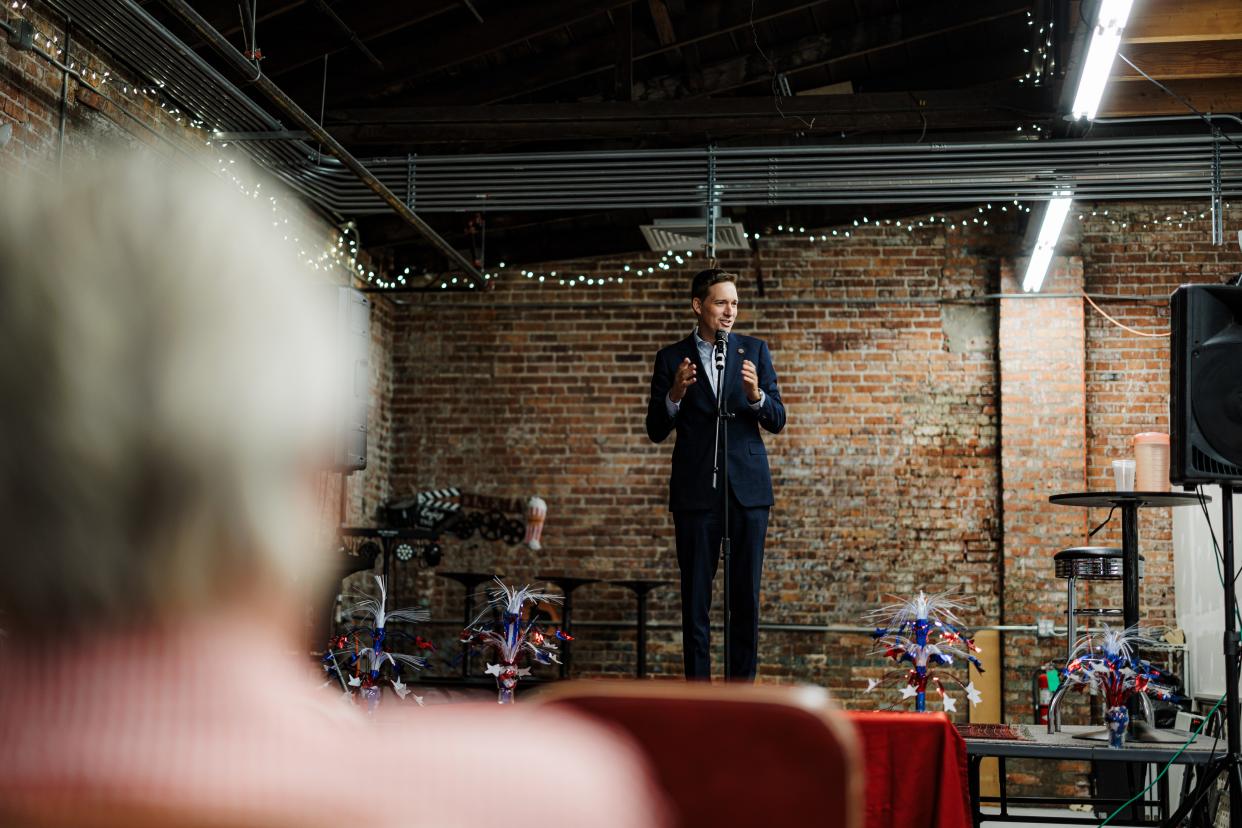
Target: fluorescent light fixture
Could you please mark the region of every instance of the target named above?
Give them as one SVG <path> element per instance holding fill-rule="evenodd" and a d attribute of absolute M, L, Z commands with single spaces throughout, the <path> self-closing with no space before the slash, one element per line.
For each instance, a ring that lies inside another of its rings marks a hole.
<path fill-rule="evenodd" d="M 1073 117 L 1091 119 L 1095 117 L 1132 5 L 1132 0 L 1101 0 L 1099 8 L 1097 23 L 1093 31 L 1087 55 L 1078 84 L 1072 110 Z"/>
<path fill-rule="evenodd" d="M 1023 291 L 1028 292 L 1039 292 L 1052 259 L 1061 231 L 1072 203 L 1072 196 L 1059 196 L 1049 200 L 1045 209 L 1042 223 L 1034 250 L 1029 261 L 1023 284 Z"/>

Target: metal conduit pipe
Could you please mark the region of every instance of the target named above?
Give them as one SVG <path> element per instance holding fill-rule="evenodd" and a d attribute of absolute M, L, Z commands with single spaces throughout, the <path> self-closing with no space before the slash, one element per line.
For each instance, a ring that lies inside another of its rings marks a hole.
<path fill-rule="evenodd" d="M 723 199 L 720 204 L 727 209 L 738 204 L 779 206 L 868 205 L 916 205 L 936 201 L 967 207 L 986 201 L 1003 201 L 1015 199 L 1031 201 L 1045 200 L 1051 196 L 1046 190 L 1017 191 L 1011 189 L 983 191 L 943 191 L 929 190 L 842 195 L 837 193 L 765 200 L 743 200 Z M 661 207 L 672 209 L 691 209 L 698 206 L 698 200 L 689 198 L 648 199 L 562 199 L 554 201 L 520 200 L 476 200 L 464 202 L 417 202 L 421 212 L 459 212 L 465 210 L 530 210 L 647 209 Z M 1186 185 L 1180 187 L 1132 189 L 1110 188 L 1080 189 L 1075 194 L 1078 199 L 1092 201 L 1138 201 L 1155 199 L 1190 200 L 1203 198 L 1207 187 Z M 330 204 L 336 210 L 355 215 L 369 215 L 386 211 L 364 199 L 350 200 L 334 198 Z M 1223 190 L 1227 198 L 1242 197 L 1242 189 L 1231 187 Z"/>
<path fill-rule="evenodd" d="M 869 158 L 888 164 L 897 162 L 940 163 L 937 159 L 1018 158 L 1038 157 L 1049 163 L 1066 156 L 1117 157 L 1126 153 L 1165 153 L 1177 147 L 1200 148 L 1212 145 L 1211 136 L 1168 136 L 1153 138 L 1059 140 L 986 144 L 946 144 L 932 155 L 908 152 L 909 145 L 880 145 L 876 147 L 821 147 L 771 148 L 782 150 L 794 149 L 797 154 L 783 153 L 779 157 L 755 156 L 753 152 L 741 153 L 722 149 L 719 161 L 729 168 L 767 167 L 775 163 L 783 167 L 805 163 L 859 163 Z M 633 150 L 627 151 L 530 154 L 519 155 L 415 156 L 414 160 L 423 168 L 470 169 L 481 167 L 525 169 L 532 167 L 561 168 L 568 170 L 596 169 L 638 165 L 661 169 L 673 167 L 700 169 L 705 168 L 706 154 L 702 151 Z M 404 166 L 411 160 L 409 156 L 369 158 L 375 166 Z"/>
<path fill-rule="evenodd" d="M 363 183 L 469 276 L 482 282 L 482 275 L 471 262 L 439 235 L 398 198 L 358 160 L 278 87 L 258 70 L 184 0 L 162 0 L 163 4 L 215 48 L 217 52 L 243 74 L 255 72 L 253 83 L 271 100 L 320 142 L 347 167 L 353 171 Z M 135 0 L 125 0 L 126 5 L 133 8 Z"/>
<path fill-rule="evenodd" d="M 427 165 L 417 167 L 420 186 L 465 181 L 480 181 L 491 184 L 548 181 L 586 184 L 609 181 L 625 182 L 636 175 L 649 176 L 654 180 L 665 180 L 692 184 L 702 189 L 703 185 L 699 170 L 679 168 L 656 170 L 634 167 L 524 170 L 475 166 L 456 169 L 445 169 Z M 860 163 L 796 168 L 787 171 L 796 173 L 801 177 L 890 173 L 896 168 L 907 174 L 916 173 L 934 174 L 945 172 L 961 173 L 964 169 L 960 161 L 931 164 L 909 164 L 896 167 L 889 163 L 869 164 Z M 1152 164 L 1204 166 L 1206 161 L 1201 154 L 1186 152 L 1171 152 L 1165 155 L 1146 157 L 1069 159 L 1056 162 L 1057 171 L 1098 170 L 1101 161 L 1113 164 Z M 1033 163 L 1022 165 L 1000 161 L 978 161 L 970 163 L 969 169 L 974 173 L 1003 172 L 1053 166 L 1051 162 Z M 773 170 L 728 169 L 722 172 L 717 181 L 773 180 L 777 172 Z M 1222 164 L 1236 168 L 1242 166 L 1242 157 L 1235 159 L 1222 158 Z"/>
<path fill-rule="evenodd" d="M 237 120 L 243 120 L 265 129 L 274 129 L 280 126 L 278 122 L 245 95 L 228 93 L 235 88 L 217 71 L 191 50 L 181 44 L 156 20 L 141 8 L 122 10 L 111 4 L 92 3 L 87 0 L 50 0 L 53 6 L 61 7 L 65 13 L 74 15 L 119 56 L 163 82 L 178 100 L 210 112 L 218 110 Z M 153 43 L 165 45 L 167 49 L 151 49 Z M 117 14 L 121 11 L 129 11 L 128 15 Z"/>
<path fill-rule="evenodd" d="M 125 10 L 114 6 L 76 0 L 48 0 L 63 13 L 78 15 L 85 28 L 126 62 L 149 77 L 160 81 L 161 90 L 206 122 L 240 124 L 265 131 L 279 128 L 280 124 L 194 53 L 177 47 L 177 39 L 149 15 L 125 16 Z M 250 156 L 285 184 L 320 208 L 330 220 L 341 221 L 341 214 L 328 208 L 328 200 L 307 191 L 298 173 L 312 153 L 308 145 L 295 143 L 256 148 Z M 169 44 L 167 49 L 152 48 L 153 44 Z M 186 60 L 177 60 L 178 53 Z"/>
<path fill-rule="evenodd" d="M 59 106 L 57 167 L 58 175 L 63 175 L 64 156 L 66 129 L 68 109 L 68 90 L 69 76 L 68 72 L 62 72 Z M 61 52 L 68 62 L 71 53 L 72 41 L 72 22 L 66 19 L 64 27 L 64 45 Z"/>
<path fill-rule="evenodd" d="M 279 123 L 225 81 L 223 77 L 193 53 L 183 54 L 184 62 L 173 59 L 174 49 L 152 49 L 164 41 L 163 29 L 152 17 L 129 18 L 107 13 L 121 11 L 110 5 L 72 0 L 49 0 L 50 5 L 67 16 L 73 16 L 86 30 L 128 64 L 148 76 L 159 81 L 163 91 L 207 121 L 224 116 L 232 122 L 242 122 L 268 129 Z M 269 151 L 252 155 L 258 163 L 270 168 L 279 160 L 288 160 L 294 149 L 290 145 L 273 154 Z M 281 177 L 288 183 L 294 183 L 287 177 Z"/>
<path fill-rule="evenodd" d="M 962 165 L 953 161 L 934 161 L 934 170 L 952 170 L 958 174 L 941 183 L 894 176 L 892 163 L 882 165 L 889 172 L 883 181 L 858 180 L 859 167 L 803 168 L 796 180 L 777 172 L 749 176 L 724 169 L 720 175 L 723 204 L 821 202 L 856 203 L 860 200 L 828 190 L 868 188 L 865 200 L 910 203 L 923 198 L 952 197 L 961 201 L 992 200 L 1019 197 L 1045 199 L 1061 188 L 1075 188 L 1081 198 L 1200 198 L 1210 183 L 1210 159 L 1203 153 L 1203 139 L 1148 140 L 1136 150 L 1121 146 L 1119 151 L 1143 154 L 1126 160 L 1108 159 L 1101 147 L 1073 148 L 1070 154 L 1083 160 L 1059 168 L 1009 169 L 997 163 Z M 663 170 L 646 181 L 642 167 L 620 162 L 617 169 L 584 174 L 583 164 L 537 170 L 541 157 L 527 156 L 530 166 L 523 170 L 489 167 L 494 157 L 455 158 L 441 167 L 434 158 L 414 158 L 418 188 L 414 196 L 420 209 L 473 209 L 484 203 L 491 208 L 533 209 L 601 206 L 695 206 L 701 198 L 703 184 L 697 169 Z M 411 159 L 381 159 L 374 165 L 380 177 L 409 180 Z M 1226 179 L 1238 179 L 1242 159 L 1226 163 Z M 485 188 L 461 186 L 477 180 L 488 182 Z M 348 193 L 339 193 L 343 203 L 357 204 Z M 922 173 L 926 171 L 909 166 L 898 173 Z M 1227 193 L 1236 192 L 1236 183 L 1227 180 Z M 323 178 L 332 178 L 330 171 L 318 171 Z"/>

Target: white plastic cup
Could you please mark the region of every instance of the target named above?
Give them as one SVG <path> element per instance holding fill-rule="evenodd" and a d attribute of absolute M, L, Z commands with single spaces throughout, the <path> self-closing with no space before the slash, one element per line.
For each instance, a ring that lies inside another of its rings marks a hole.
<path fill-rule="evenodd" d="M 1134 491 L 1136 465 L 1134 460 L 1128 459 L 1112 460 L 1112 465 L 1115 482 L 1115 491 L 1120 492 L 1125 492 Z"/>

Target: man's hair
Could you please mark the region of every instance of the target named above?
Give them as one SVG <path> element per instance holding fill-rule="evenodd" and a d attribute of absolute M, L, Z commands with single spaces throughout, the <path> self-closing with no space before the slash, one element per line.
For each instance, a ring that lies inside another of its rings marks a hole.
<path fill-rule="evenodd" d="M 717 268 L 710 268 L 699 272 L 692 280 L 691 289 L 691 298 L 702 301 L 706 299 L 710 289 L 713 285 L 725 282 L 731 282 L 736 284 L 737 278 L 736 274 Z"/>
<path fill-rule="evenodd" d="M 154 163 L 98 158 L 54 188 L 30 176 L 0 188 L 0 395 L 0 430 L 8 443 L 0 453 L 0 518 L 9 548 L 0 593 L 0 614 L 13 627 L 104 628 L 167 619 L 212 608 L 241 584 L 263 585 L 274 598 L 297 583 L 312 583 L 323 556 L 312 549 L 304 485 L 332 429 L 330 286 L 315 284 L 273 227 L 270 211 L 206 173 L 157 167 Z"/>

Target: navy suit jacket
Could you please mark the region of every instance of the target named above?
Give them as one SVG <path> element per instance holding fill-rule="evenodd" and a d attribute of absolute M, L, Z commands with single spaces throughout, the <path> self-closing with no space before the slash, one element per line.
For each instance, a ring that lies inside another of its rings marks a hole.
<path fill-rule="evenodd" d="M 677 436 L 673 452 L 669 502 L 671 511 L 712 509 L 721 500 L 719 491 L 712 488 L 717 404 L 707 373 L 716 367 L 702 365 L 692 332 L 686 339 L 660 350 L 655 359 L 646 423 L 648 437 L 659 444 L 675 429 Z M 784 428 L 786 416 L 768 346 L 760 339 L 734 333 L 729 335 L 724 380 L 726 408 L 737 416 L 729 421 L 728 477 L 731 490 L 743 507 L 760 507 L 773 505 L 773 493 L 766 449 L 759 431 L 760 426 L 775 435 Z M 683 358 L 690 358 L 697 366 L 697 380 L 688 389 L 675 418 L 668 416 L 666 398 Z M 747 358 L 756 366 L 759 384 L 766 396 L 758 412 L 751 408 L 742 384 L 741 364 Z"/>

